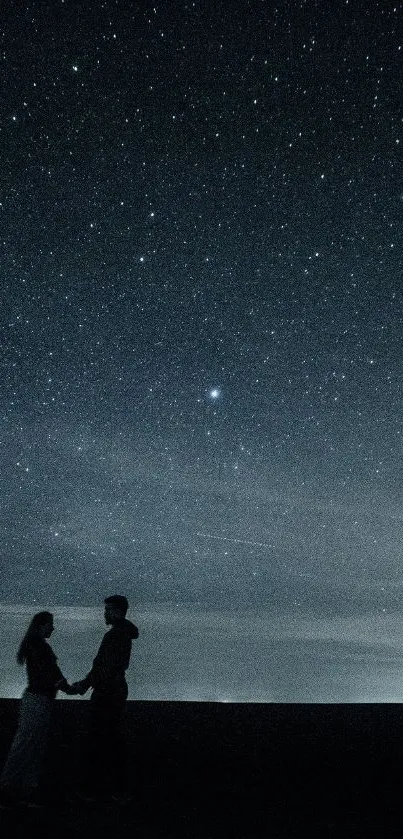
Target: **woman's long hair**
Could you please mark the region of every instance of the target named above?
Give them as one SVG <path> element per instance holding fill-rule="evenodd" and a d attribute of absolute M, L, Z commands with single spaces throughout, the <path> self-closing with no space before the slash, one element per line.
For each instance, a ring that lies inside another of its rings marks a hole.
<path fill-rule="evenodd" d="M 39 637 L 39 629 L 47 623 L 53 621 L 53 615 L 47 611 L 42 611 L 34 615 L 22 640 L 17 653 L 16 658 L 18 664 L 22 665 L 26 662 L 28 648 L 31 640 Z"/>

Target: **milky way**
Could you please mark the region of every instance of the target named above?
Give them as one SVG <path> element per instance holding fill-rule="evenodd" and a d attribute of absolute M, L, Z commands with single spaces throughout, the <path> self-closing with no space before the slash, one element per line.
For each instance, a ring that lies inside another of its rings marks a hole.
<path fill-rule="evenodd" d="M 403 312 L 402 259 L 402 44 L 401 7 L 393 2 L 315 2 L 119 3 L 27 2 L 3 11 L 1 61 L 4 89 L 1 123 L 2 181 L 0 198 L 2 302 L 1 316 L 2 526 L 1 586 L 3 603 L 96 606 L 110 590 L 127 592 L 131 600 L 180 607 L 309 609 L 312 616 L 387 614 L 401 603 Z"/>

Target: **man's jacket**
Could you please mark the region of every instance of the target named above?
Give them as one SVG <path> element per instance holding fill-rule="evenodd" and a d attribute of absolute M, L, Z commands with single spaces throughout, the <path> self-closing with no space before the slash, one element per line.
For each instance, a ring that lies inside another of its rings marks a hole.
<path fill-rule="evenodd" d="M 132 645 L 132 641 L 138 638 L 138 628 L 130 621 L 124 618 L 115 623 L 105 635 L 102 641 L 91 670 L 83 681 L 86 687 L 91 687 L 95 690 L 101 690 L 112 691 L 120 685 L 125 682 L 125 672 L 129 665 Z"/>

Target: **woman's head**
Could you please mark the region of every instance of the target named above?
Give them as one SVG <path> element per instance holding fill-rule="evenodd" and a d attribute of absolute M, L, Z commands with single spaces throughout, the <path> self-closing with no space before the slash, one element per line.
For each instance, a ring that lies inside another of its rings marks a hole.
<path fill-rule="evenodd" d="M 27 651 L 30 641 L 35 638 L 43 638 L 50 637 L 53 631 L 53 614 L 47 611 L 41 611 L 34 615 L 30 623 L 18 650 L 17 655 L 17 662 L 22 665 L 26 661 Z"/>

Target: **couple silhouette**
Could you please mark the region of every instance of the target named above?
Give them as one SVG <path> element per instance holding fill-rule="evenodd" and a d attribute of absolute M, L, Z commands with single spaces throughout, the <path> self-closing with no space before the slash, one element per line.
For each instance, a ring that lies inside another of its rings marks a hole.
<path fill-rule="evenodd" d="M 16 658 L 20 665 L 26 664 L 28 683 L 20 702 L 17 730 L 0 777 L 0 798 L 4 805 L 19 803 L 38 806 L 42 803 L 39 789 L 54 701 L 59 690 L 68 695 L 83 695 L 92 688 L 90 722 L 81 795 L 87 799 L 101 800 L 110 799 L 119 800 L 127 795 L 126 760 L 126 745 L 124 713 L 128 690 L 125 673 L 130 661 L 132 641 L 138 638 L 138 628 L 126 618 L 128 599 L 120 594 L 105 598 L 104 619 L 111 628 L 104 636 L 90 671 L 83 679 L 69 684 L 57 664 L 57 658 L 47 641 L 54 631 L 53 614 L 44 610 L 34 615 L 19 647 Z"/>

